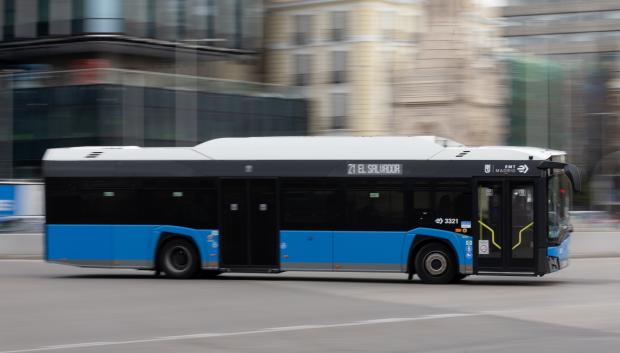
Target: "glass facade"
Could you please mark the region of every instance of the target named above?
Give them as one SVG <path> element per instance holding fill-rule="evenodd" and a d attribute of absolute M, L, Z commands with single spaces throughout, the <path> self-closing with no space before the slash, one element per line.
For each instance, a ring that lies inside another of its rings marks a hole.
<path fill-rule="evenodd" d="M 15 41 L 28 39 L 85 34 L 124 34 L 130 36 L 171 41 L 186 41 L 205 45 L 228 48 L 255 50 L 262 48 L 263 0 L 105 0 L 0 0 L 0 41 Z"/>
<path fill-rule="evenodd" d="M 7 170 L 0 170 L 3 177 L 26 178 L 40 178 L 41 158 L 46 149 L 57 147 L 108 145 L 171 146 L 192 146 L 212 138 L 238 136 L 286 136 L 307 134 L 307 103 L 303 99 L 274 95 L 255 95 L 236 92 L 196 92 L 159 87 L 143 87 L 113 84 L 87 84 L 50 87 L 17 88 L 13 90 L 10 104 L 12 111 L 1 109 L 12 116 L 12 144 L 4 151 L 13 151 L 8 159 L 12 160 L 12 175 L 6 175 Z M 9 121 L 1 121 L 0 130 L 10 130 Z M 196 104 L 185 104 L 191 95 L 195 95 Z M 183 133 L 188 130 L 196 132 L 190 139 Z M 186 124 L 188 116 L 194 117 L 190 121 L 191 127 Z"/>

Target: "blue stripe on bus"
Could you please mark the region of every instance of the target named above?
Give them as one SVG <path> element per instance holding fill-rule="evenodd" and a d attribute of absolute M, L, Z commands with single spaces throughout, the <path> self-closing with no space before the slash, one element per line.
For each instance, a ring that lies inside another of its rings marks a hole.
<path fill-rule="evenodd" d="M 460 272 L 471 273 L 473 259 L 471 237 L 453 232 L 428 228 L 417 228 L 407 232 L 365 231 L 305 231 L 285 230 L 280 232 L 280 261 L 282 270 L 296 269 L 335 270 L 370 270 L 406 272 L 410 248 L 416 237 L 422 235 L 447 241 L 456 251 Z M 156 248 L 160 235 L 165 232 L 184 235 L 193 238 L 200 252 L 202 268 L 217 269 L 219 264 L 219 232 L 215 230 L 199 230 L 183 227 L 160 225 L 48 225 L 46 237 L 46 259 L 50 261 L 89 265 L 107 266 L 126 265 L 130 267 L 153 268 Z"/>
<path fill-rule="evenodd" d="M 320 269 L 327 270 L 331 270 L 333 261 L 333 231 L 304 231 L 286 230 L 280 232 L 280 261 L 282 270 L 295 269 L 312 269 L 316 270 Z"/>
<path fill-rule="evenodd" d="M 337 231 L 333 233 L 334 255 L 334 270 L 372 270 L 401 271 L 401 250 L 406 232 L 370 231 Z"/>
<path fill-rule="evenodd" d="M 213 230 L 198 230 L 182 227 L 154 225 L 46 225 L 46 257 L 47 261 L 68 262 L 76 264 L 110 266 L 116 264 L 130 264 L 141 263 L 141 267 L 153 267 L 156 247 L 161 233 L 166 232 L 189 236 L 195 241 L 201 256 L 203 267 L 212 267 L 206 263 L 218 262 L 218 232 Z"/>
<path fill-rule="evenodd" d="M 283 270 L 291 269 L 358 270 L 370 270 L 406 272 L 410 248 L 417 236 L 424 236 L 447 241 L 455 251 L 458 262 L 460 272 L 467 274 L 472 273 L 473 267 L 473 244 L 471 236 L 447 231 L 428 228 L 417 228 L 407 232 L 365 231 L 305 231 L 285 230 L 280 232 L 281 266 Z"/>

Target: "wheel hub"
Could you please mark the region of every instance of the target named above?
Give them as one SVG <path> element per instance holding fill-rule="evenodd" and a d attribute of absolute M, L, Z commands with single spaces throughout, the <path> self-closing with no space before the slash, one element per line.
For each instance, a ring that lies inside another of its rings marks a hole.
<path fill-rule="evenodd" d="M 170 263 L 174 269 L 181 271 L 187 268 L 190 262 L 190 256 L 188 252 L 185 248 L 179 246 L 172 249 L 170 253 Z"/>
<path fill-rule="evenodd" d="M 438 252 L 434 252 L 427 255 L 424 262 L 426 270 L 433 276 L 438 276 L 442 274 L 447 270 L 448 264 L 447 257 L 442 253 Z"/>

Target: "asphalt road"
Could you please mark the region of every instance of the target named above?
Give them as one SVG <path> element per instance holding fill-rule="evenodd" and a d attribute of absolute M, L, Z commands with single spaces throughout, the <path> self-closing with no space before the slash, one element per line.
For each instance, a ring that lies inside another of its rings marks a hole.
<path fill-rule="evenodd" d="M 541 278 L 470 277 L 458 285 L 435 286 L 406 281 L 405 275 L 356 273 L 286 273 L 278 275 L 254 275 L 226 274 L 214 280 L 204 279 L 179 281 L 153 277 L 148 271 L 81 269 L 27 260 L 0 260 L 0 353 L 17 352 L 385 352 L 619 352 L 620 343 L 620 258 L 574 259 L 569 269 Z"/>

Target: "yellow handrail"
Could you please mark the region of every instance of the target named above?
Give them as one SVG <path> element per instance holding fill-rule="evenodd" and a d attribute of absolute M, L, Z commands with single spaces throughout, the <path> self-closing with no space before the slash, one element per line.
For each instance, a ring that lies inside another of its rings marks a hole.
<path fill-rule="evenodd" d="M 517 247 L 521 245 L 522 241 L 522 233 L 533 225 L 534 222 L 531 222 L 531 223 L 527 225 L 520 230 L 518 234 L 518 242 L 512 248 L 512 250 L 516 249 Z"/>
<path fill-rule="evenodd" d="M 501 250 L 502 248 L 495 240 L 495 233 L 493 229 L 484 223 L 480 220 L 478 220 L 478 223 L 483 226 L 491 232 L 491 241 L 494 246 Z"/>

